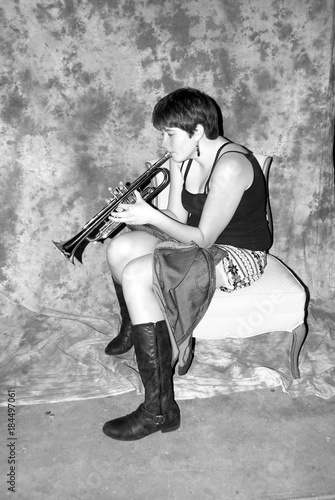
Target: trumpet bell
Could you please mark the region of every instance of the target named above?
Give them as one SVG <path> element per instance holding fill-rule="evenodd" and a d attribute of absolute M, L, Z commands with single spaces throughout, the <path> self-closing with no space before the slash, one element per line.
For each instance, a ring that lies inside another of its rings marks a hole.
<path fill-rule="evenodd" d="M 65 242 L 59 241 L 60 242 L 52 241 L 56 247 L 60 250 L 67 259 L 73 264 L 75 263 L 74 261 L 75 257 L 82 265 L 83 263 L 82 256 L 85 249 L 89 242 L 85 240 L 82 240 L 81 243 L 76 246 L 73 247 L 69 246 L 69 242 Z"/>
<path fill-rule="evenodd" d="M 83 253 L 87 245 L 92 242 L 102 242 L 109 237 L 113 237 L 117 234 L 125 227 L 124 223 L 113 222 L 109 220 L 110 214 L 115 211 L 120 203 L 134 203 L 136 199 L 134 192 L 136 190 L 140 191 L 143 199 L 148 202 L 154 199 L 170 182 L 170 174 L 168 169 L 161 167 L 171 157 L 171 153 L 167 153 L 155 163 L 150 166 L 134 183 L 127 187 L 122 183 L 113 192 L 113 198 L 89 221 L 84 225 L 79 233 L 66 241 L 53 241 L 54 244 L 73 265 L 76 258 L 82 265 L 83 261 Z M 151 186 L 151 181 L 159 173 L 163 173 L 163 178 L 159 184 L 155 187 Z"/>

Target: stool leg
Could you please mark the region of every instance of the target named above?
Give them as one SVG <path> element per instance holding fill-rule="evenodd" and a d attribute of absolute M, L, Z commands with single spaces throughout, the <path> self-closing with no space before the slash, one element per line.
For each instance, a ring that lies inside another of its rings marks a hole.
<path fill-rule="evenodd" d="M 306 325 L 303 323 L 297 327 L 292 333 L 293 336 L 291 350 L 291 368 L 292 374 L 294 379 L 300 379 L 299 364 L 298 359 L 301 348 L 306 336 L 307 331 L 306 330 Z"/>

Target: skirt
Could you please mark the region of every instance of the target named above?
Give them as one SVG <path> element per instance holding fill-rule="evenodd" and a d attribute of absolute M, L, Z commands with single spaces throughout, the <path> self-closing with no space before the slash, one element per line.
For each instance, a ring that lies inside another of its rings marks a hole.
<path fill-rule="evenodd" d="M 249 286 L 263 274 L 267 261 L 267 253 L 264 251 L 254 251 L 246 249 L 243 249 L 228 245 L 217 245 L 226 251 L 226 255 L 215 268 L 220 274 L 225 285 L 219 287 L 221 291 L 230 293 L 238 289 Z"/>
<path fill-rule="evenodd" d="M 216 267 L 222 278 L 224 285 L 219 287 L 221 291 L 229 293 L 241 288 L 249 286 L 260 277 L 263 273 L 267 263 L 267 255 L 266 251 L 254 251 L 240 248 L 229 245 L 225 245 L 215 244 L 225 252 L 225 256 Z M 148 225 L 132 226 L 128 229 L 135 230 L 141 230 L 153 235 L 160 241 L 177 241 L 159 229 L 154 226 Z"/>

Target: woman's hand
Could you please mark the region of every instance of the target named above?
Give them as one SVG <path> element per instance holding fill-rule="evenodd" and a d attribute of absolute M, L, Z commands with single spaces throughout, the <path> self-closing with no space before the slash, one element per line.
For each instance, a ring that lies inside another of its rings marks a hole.
<path fill-rule="evenodd" d="M 134 193 L 136 197 L 136 203 L 120 203 L 115 211 L 110 213 L 109 219 L 119 223 L 123 223 L 131 225 L 153 224 L 154 216 L 157 211 L 145 201 L 137 190 L 135 190 Z"/>

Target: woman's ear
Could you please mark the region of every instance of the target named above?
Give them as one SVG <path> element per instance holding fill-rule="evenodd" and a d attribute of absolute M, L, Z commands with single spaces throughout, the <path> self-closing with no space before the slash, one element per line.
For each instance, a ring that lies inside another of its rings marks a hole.
<path fill-rule="evenodd" d="M 195 129 L 193 136 L 198 142 L 205 134 L 205 133 L 203 125 L 199 124 L 198 124 Z"/>

